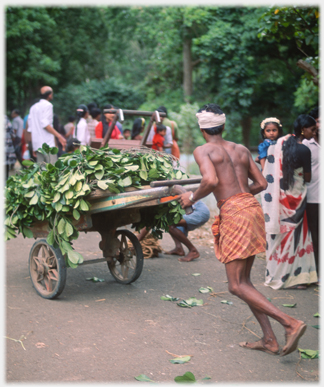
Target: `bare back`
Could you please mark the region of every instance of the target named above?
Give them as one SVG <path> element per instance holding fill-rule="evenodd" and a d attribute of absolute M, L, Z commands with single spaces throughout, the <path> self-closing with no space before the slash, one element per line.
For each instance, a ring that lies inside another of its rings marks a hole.
<path fill-rule="evenodd" d="M 244 146 L 223 140 L 221 137 L 213 136 L 212 140 L 197 148 L 194 152 L 195 159 L 198 164 L 203 177 L 202 181 L 216 181 L 217 183 L 213 191 L 217 201 L 226 199 L 236 194 L 246 192 L 255 194 L 263 190 L 267 184 L 259 169 L 253 160 L 250 152 Z M 249 177 L 253 183 L 249 186 Z"/>

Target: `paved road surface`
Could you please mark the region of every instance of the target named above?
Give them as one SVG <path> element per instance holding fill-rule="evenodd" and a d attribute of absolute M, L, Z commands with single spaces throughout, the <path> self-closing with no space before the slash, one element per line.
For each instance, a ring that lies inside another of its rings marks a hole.
<path fill-rule="evenodd" d="M 143 373 L 156 382 L 173 383 L 175 377 L 191 371 L 198 381 L 207 376 L 211 378 L 207 383 L 226 382 L 296 382 L 318 381 L 319 360 L 302 359 L 297 351 L 285 357 L 273 356 L 240 348 L 237 343 L 248 340 L 257 340 L 261 335 L 260 329 L 246 304 L 228 293 L 224 266 L 215 259 L 210 231 L 207 227 L 202 227 L 198 232 L 190 233 L 202 256 L 198 260 L 188 263 L 181 263 L 174 257 L 162 254 L 157 258 L 145 259 L 143 272 L 137 281 L 130 285 L 117 284 L 104 262 L 68 270 L 66 286 L 61 296 L 56 300 L 46 300 L 37 295 L 31 284 L 27 265 L 29 252 L 35 240 L 19 237 L 6 243 L 6 303 L 5 376 L 6 382 L 110 382 L 139 383 L 134 378 Z M 252 279 L 256 287 L 277 306 L 289 314 L 305 321 L 308 325 L 307 331 L 300 341 L 300 348 L 317 350 L 319 346 L 318 330 L 311 326 L 319 324 L 319 319 L 312 316 L 319 311 L 319 287 L 311 286 L 306 290 L 285 290 L 275 291 L 263 285 L 265 261 L 259 256 L 254 263 Z M 98 244 L 100 240 L 98 233 L 81 233 L 74 247 L 88 259 L 102 256 Z M 163 301 L 159 298 L 166 294 L 183 299 L 194 297 L 205 301 L 202 307 L 181 308 L 175 302 Z M 178 355 L 192 355 L 191 360 L 185 364 L 171 364 L 169 360 L 174 357 L 166 352 Z M 284 345 L 284 332 L 279 323 L 273 321 L 273 328 L 278 337 L 280 344 Z M 169 249 L 174 246 L 169 235 L 165 234 L 161 243 L 163 249 Z M 217 295 L 200 294 L 198 288 L 211 286 Z M 95 276 L 106 281 L 94 283 L 85 279 Z M 286 308 L 281 305 L 297 303 L 296 308 Z M 223 304 L 222 300 L 232 301 L 233 305 Z M 22 337 L 22 345 L 17 340 Z"/>

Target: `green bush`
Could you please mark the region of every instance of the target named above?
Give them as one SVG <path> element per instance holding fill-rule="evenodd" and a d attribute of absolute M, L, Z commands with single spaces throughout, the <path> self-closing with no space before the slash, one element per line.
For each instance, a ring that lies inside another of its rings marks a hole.
<path fill-rule="evenodd" d="M 109 103 L 119 108 L 133 110 L 137 110 L 144 101 L 144 97 L 143 93 L 132 86 L 128 86 L 117 79 L 112 78 L 105 80 L 93 80 L 74 86 L 70 86 L 54 94 L 53 102 L 55 113 L 59 115 L 62 123 L 71 115 L 75 114 L 76 108 L 81 104 L 88 104 L 94 101 L 101 109 L 104 105 Z"/>

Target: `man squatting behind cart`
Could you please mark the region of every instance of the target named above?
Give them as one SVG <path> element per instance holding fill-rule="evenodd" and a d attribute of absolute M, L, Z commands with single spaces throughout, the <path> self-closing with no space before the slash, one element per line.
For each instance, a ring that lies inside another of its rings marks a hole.
<path fill-rule="evenodd" d="M 266 243 L 264 216 L 260 205 L 254 196 L 266 188 L 267 183 L 254 161 L 248 149 L 241 145 L 226 141 L 222 137 L 226 119 L 225 115 L 217 104 L 207 104 L 198 111 L 197 115 L 199 127 L 207 143 L 194 149 L 194 157 L 200 169 L 202 179 L 199 188 L 193 193 L 189 191 L 180 196 L 180 202 L 183 209 L 211 193 L 215 196 L 220 213 L 213 224 L 212 229 L 215 239 L 215 253 L 220 262 L 224 263 L 228 280 L 229 291 L 247 303 L 260 325 L 264 335 L 258 342 L 245 342 L 239 344 L 243 347 L 266 352 L 270 354 L 284 356 L 296 350 L 298 345 L 298 341 L 306 329 L 306 324 L 302 321 L 293 318 L 281 311 L 270 302 L 259 291 L 254 288 L 250 278 L 250 274 L 255 255 L 265 251 Z M 286 342 L 284 347 L 280 349 L 268 317 L 274 318 L 284 327 Z M 249 186 L 248 178 L 253 181 Z"/>

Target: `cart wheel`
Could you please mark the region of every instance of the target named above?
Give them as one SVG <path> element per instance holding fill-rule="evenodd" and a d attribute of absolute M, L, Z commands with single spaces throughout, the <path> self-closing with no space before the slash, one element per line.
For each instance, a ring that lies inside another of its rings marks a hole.
<path fill-rule="evenodd" d="M 137 238 L 131 231 L 127 230 L 119 230 L 115 232 L 115 236 L 119 239 L 120 243 L 119 254 L 115 256 L 111 262 L 108 262 L 108 266 L 111 273 L 117 282 L 124 284 L 129 284 L 133 282 L 138 279 L 142 271 L 143 267 L 143 254 L 141 245 Z M 129 246 L 128 240 L 131 242 Z"/>
<path fill-rule="evenodd" d="M 32 283 L 37 293 L 42 297 L 46 299 L 53 299 L 59 296 L 62 292 L 64 288 L 66 280 L 66 267 L 64 258 L 59 249 L 56 249 L 47 243 L 45 238 L 38 241 L 35 242 L 30 252 L 29 259 L 29 270 Z"/>

